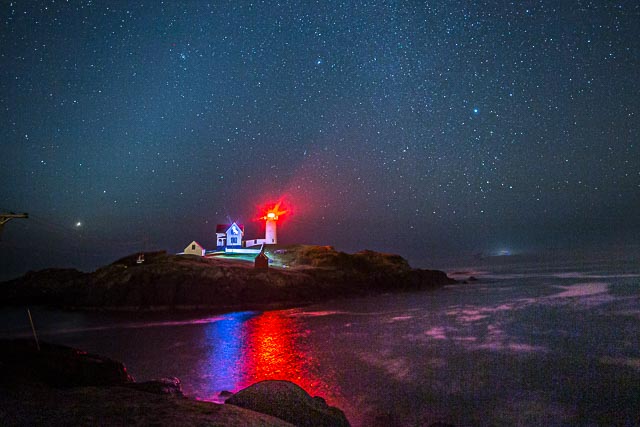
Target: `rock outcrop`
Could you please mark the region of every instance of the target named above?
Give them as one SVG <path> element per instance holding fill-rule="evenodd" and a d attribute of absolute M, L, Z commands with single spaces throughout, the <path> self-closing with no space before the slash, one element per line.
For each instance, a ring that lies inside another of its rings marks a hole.
<path fill-rule="evenodd" d="M 328 405 L 322 397 L 312 397 L 300 387 L 293 383 L 286 381 L 267 380 L 256 383 L 240 391 L 227 399 L 225 403 L 262 413 L 271 415 L 301 427 L 346 427 L 350 425 L 344 413 L 339 409 Z"/>
<path fill-rule="evenodd" d="M 73 348 L 46 343 L 40 343 L 39 350 L 34 341 L 17 339 L 19 340 L 0 340 L 0 366 L 3 372 L 3 381 L 12 381 L 12 377 L 24 381 L 41 382 L 48 385 L 58 387 L 99 386 L 121 385 L 133 382 L 133 378 L 128 374 L 124 365 L 120 362 L 101 356 L 81 351 Z"/>
<path fill-rule="evenodd" d="M 143 382 L 135 382 L 125 385 L 128 387 L 133 389 L 156 394 L 165 394 L 177 396 L 183 396 L 182 386 L 179 378 L 175 377 L 165 378 Z"/>
<path fill-rule="evenodd" d="M 231 396 L 235 404 L 218 404 L 196 400 L 183 396 L 179 379 L 172 378 L 136 383 L 120 362 L 67 347 L 44 343 L 37 349 L 34 342 L 26 340 L 0 340 L 0 425 L 152 425 L 163 426 L 186 425 L 247 426 L 349 426 L 342 410 L 329 406 L 319 397 L 312 398 L 303 390 L 292 383 L 281 381 L 269 381 L 256 384 Z"/>
<path fill-rule="evenodd" d="M 283 268 L 271 268 L 267 271 L 254 269 L 251 263 L 228 259 L 170 255 L 159 252 L 146 254 L 144 264 L 136 264 L 137 256 L 125 257 L 92 273 L 83 273 L 72 270 L 47 270 L 28 274 L 20 278 L 0 284 L 0 300 L 7 304 L 39 304 L 58 307 L 144 310 L 157 309 L 203 308 L 223 310 L 267 307 L 272 304 L 289 306 L 341 297 L 371 294 L 381 292 L 408 291 L 431 289 L 454 282 L 441 271 L 412 269 L 402 257 L 370 251 L 348 254 L 337 251 L 330 247 L 314 246 L 298 246 L 273 251 L 271 257 L 276 259 Z"/>

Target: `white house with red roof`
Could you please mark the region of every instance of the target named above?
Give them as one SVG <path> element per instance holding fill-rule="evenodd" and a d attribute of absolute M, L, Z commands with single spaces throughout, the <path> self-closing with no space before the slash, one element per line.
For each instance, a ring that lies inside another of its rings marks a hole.
<path fill-rule="evenodd" d="M 216 227 L 216 237 L 217 243 L 216 245 L 218 250 L 224 250 L 227 248 L 237 249 L 243 247 L 244 225 L 239 225 L 235 222 L 229 224 L 218 224 Z"/>

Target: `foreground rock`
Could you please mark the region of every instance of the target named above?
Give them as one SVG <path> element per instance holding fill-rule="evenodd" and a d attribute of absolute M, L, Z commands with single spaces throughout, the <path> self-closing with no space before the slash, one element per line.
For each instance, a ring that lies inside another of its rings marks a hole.
<path fill-rule="evenodd" d="M 34 341 L 22 340 L 0 340 L 0 369 L 2 369 L 2 376 L 0 380 L 4 383 L 15 381 L 17 383 L 38 382 L 57 387 L 94 386 L 104 386 L 128 384 L 133 382 L 133 378 L 128 374 L 124 365 L 120 362 L 104 357 L 84 352 L 73 348 L 41 342 L 38 350 Z"/>
<path fill-rule="evenodd" d="M 341 410 L 330 407 L 319 398 L 312 398 L 303 390 L 291 383 L 279 381 L 259 383 L 230 397 L 241 403 L 247 400 L 259 403 L 252 409 L 240 404 L 223 405 L 195 400 L 182 396 L 179 379 L 172 378 L 139 383 L 134 382 L 122 363 L 67 347 L 43 343 L 39 352 L 34 343 L 24 340 L 0 340 L 0 426 L 62 425 L 149 425 L 164 426 L 187 425 L 214 426 L 271 426 L 276 427 L 298 425 L 349 426 Z M 264 393 L 276 396 L 266 404 L 268 398 Z"/>
<path fill-rule="evenodd" d="M 325 246 L 294 246 L 286 248 L 272 249 L 269 255 L 281 268 L 271 268 L 267 271 L 254 269 L 251 263 L 218 258 L 207 258 L 192 256 L 177 256 L 159 252 L 146 254 L 144 263 L 136 264 L 137 255 L 126 257 L 91 273 L 84 273 L 74 270 L 47 270 L 29 273 L 20 278 L 0 284 L 0 300 L 5 304 L 39 304 L 57 307 L 146 310 L 155 309 L 194 309 L 201 308 L 225 310 L 259 308 L 271 305 L 290 306 L 336 298 L 386 292 L 409 291 L 432 289 L 454 282 L 441 271 L 414 269 L 400 256 L 364 251 L 354 254 L 347 254 Z"/>
<path fill-rule="evenodd" d="M 312 397 L 297 385 L 287 381 L 262 381 L 244 389 L 227 399 L 226 403 L 277 417 L 298 426 L 337 427 L 346 427 L 350 425 L 345 415 L 340 409 L 328 406 L 324 399 L 317 397 Z"/>
<path fill-rule="evenodd" d="M 126 385 L 130 388 L 150 393 L 161 394 L 166 394 L 178 396 L 183 396 L 182 388 L 180 379 L 176 377 L 169 378 L 165 378 L 138 383 L 134 382 Z"/>

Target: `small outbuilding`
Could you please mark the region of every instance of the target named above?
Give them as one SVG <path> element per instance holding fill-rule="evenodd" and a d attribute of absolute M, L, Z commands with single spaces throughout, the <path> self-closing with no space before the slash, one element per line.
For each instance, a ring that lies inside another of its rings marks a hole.
<path fill-rule="evenodd" d="M 264 252 L 265 251 L 261 251 L 256 257 L 254 261 L 254 267 L 255 269 L 264 270 L 268 270 L 269 266 L 269 259 Z"/>
<path fill-rule="evenodd" d="M 200 256 L 204 256 L 205 255 L 205 251 L 204 247 L 197 242 L 196 241 L 192 241 L 184 250 L 184 254 L 188 254 Z"/>

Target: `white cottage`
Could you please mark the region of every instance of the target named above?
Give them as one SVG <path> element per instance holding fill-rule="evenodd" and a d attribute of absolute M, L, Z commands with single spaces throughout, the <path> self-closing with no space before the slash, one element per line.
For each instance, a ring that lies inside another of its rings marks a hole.
<path fill-rule="evenodd" d="M 244 234 L 244 230 L 241 228 L 234 222 L 229 227 L 226 232 L 227 237 L 226 242 L 226 248 L 241 248 L 242 246 L 243 238 Z"/>
<path fill-rule="evenodd" d="M 243 245 L 244 229 L 244 225 L 238 225 L 235 221 L 231 224 L 218 224 L 216 228 L 216 233 L 217 247 L 220 251 L 226 248 L 241 248 Z"/>
<path fill-rule="evenodd" d="M 192 241 L 184 250 L 184 254 L 190 254 L 199 256 L 203 256 L 205 255 L 205 251 L 204 247 L 197 242 L 196 241 Z"/>

